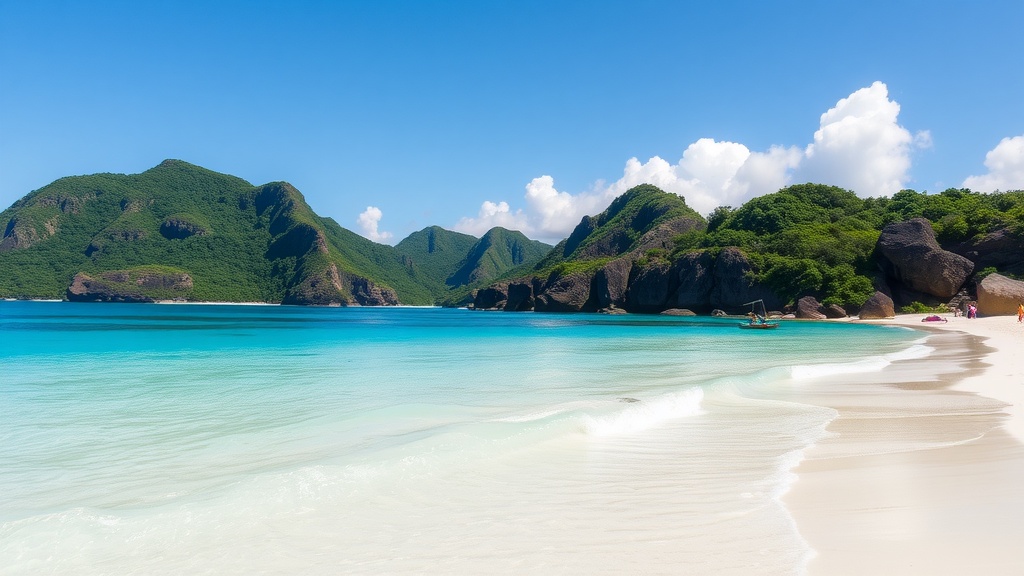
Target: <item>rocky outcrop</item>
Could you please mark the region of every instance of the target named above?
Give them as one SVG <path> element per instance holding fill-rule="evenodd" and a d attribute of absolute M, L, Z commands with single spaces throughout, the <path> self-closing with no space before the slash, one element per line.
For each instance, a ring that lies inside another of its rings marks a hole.
<path fill-rule="evenodd" d="M 753 280 L 753 269 L 750 262 L 740 249 L 732 247 L 728 247 L 721 250 L 715 263 L 713 276 L 714 282 L 710 299 L 711 306 L 724 309 L 734 309 L 748 303 L 759 299 L 764 300 L 765 307 L 774 309 L 781 308 L 782 304 L 777 296 L 769 289 Z"/>
<path fill-rule="evenodd" d="M 169 217 L 162 222 L 160 229 L 161 235 L 168 239 L 182 239 L 196 235 L 200 236 L 205 235 L 209 232 L 203 227 L 182 217 Z"/>
<path fill-rule="evenodd" d="M 827 315 L 824 313 L 822 305 L 812 296 L 806 296 L 801 298 L 797 301 L 795 315 L 799 319 L 810 319 L 819 320 L 826 319 Z"/>
<path fill-rule="evenodd" d="M 478 290 L 474 299 L 473 308 L 477 310 L 489 310 L 504 309 L 506 303 L 508 298 L 507 285 L 503 284 L 497 284 L 489 287 Z"/>
<path fill-rule="evenodd" d="M 883 293 L 876 291 L 861 307 L 859 314 L 859 319 L 880 319 L 895 318 L 895 313 L 894 303 L 891 298 Z"/>
<path fill-rule="evenodd" d="M 634 312 L 656 312 L 664 309 L 671 294 L 678 289 L 675 285 L 677 275 L 672 274 L 672 270 L 668 262 L 660 261 L 643 265 L 635 264 L 630 275 L 628 292 L 627 309 Z"/>
<path fill-rule="evenodd" d="M 13 250 L 27 248 L 56 234 L 59 227 L 59 217 L 53 217 L 43 222 L 39 231 L 33 224 L 31 220 L 16 217 L 9 220 L 0 239 L 0 252 L 5 252 Z"/>
<path fill-rule="evenodd" d="M 712 273 L 715 260 L 714 256 L 708 251 L 685 253 L 675 263 L 678 287 L 674 296 L 670 301 L 670 305 L 676 308 L 704 310 L 710 308 L 710 299 L 714 281 Z"/>
<path fill-rule="evenodd" d="M 882 231 L 877 244 L 881 264 L 885 273 L 912 290 L 946 300 L 954 296 L 974 270 L 974 264 L 967 258 L 942 249 L 937 242 L 929 221 L 923 218 L 918 218 L 907 221 L 889 224 Z"/>
<path fill-rule="evenodd" d="M 564 276 L 553 275 L 546 283 L 543 292 L 536 296 L 535 310 L 551 312 L 578 312 L 584 310 L 590 300 L 592 279 L 592 275 L 584 273 L 574 273 Z"/>
<path fill-rule="evenodd" d="M 594 279 L 594 288 L 598 305 L 600 308 L 621 307 L 626 304 L 629 285 L 629 277 L 634 263 L 631 257 L 621 257 L 610 262 L 597 272 Z"/>
<path fill-rule="evenodd" d="M 281 304 L 331 306 L 389 306 L 400 304 L 397 295 L 392 289 L 381 286 L 365 278 L 342 273 L 334 263 L 330 263 L 321 273 L 311 273 L 300 282 L 289 288 Z"/>
<path fill-rule="evenodd" d="M 509 283 L 507 290 L 507 297 L 504 309 L 508 311 L 528 311 L 533 309 L 535 305 L 535 301 L 532 284 L 524 281 Z"/>
<path fill-rule="evenodd" d="M 993 273 L 985 277 L 977 286 L 977 293 L 978 313 L 986 315 L 1008 315 L 1017 313 L 1019 304 L 1024 303 L 1024 282 L 1011 279 L 997 273 Z"/>
<path fill-rule="evenodd" d="M 670 316 L 696 316 L 696 313 L 688 309 L 673 308 L 665 310 L 660 313 L 661 315 Z"/>
<path fill-rule="evenodd" d="M 392 289 L 380 286 L 369 280 L 361 277 L 354 277 L 350 280 L 352 297 L 355 304 L 362 306 L 394 306 L 400 303 L 397 295 Z M 354 302 L 351 300 L 345 303 L 350 305 Z"/>
<path fill-rule="evenodd" d="M 1000 229 L 950 248 L 950 250 L 973 261 L 976 271 L 991 267 L 1017 274 L 1024 274 L 1024 237 L 1013 233 L 1006 229 Z"/>
<path fill-rule="evenodd" d="M 169 299 L 175 297 L 186 297 L 193 287 L 193 282 L 189 274 L 179 273 L 131 270 L 103 272 L 93 276 L 81 272 L 76 275 L 65 293 L 69 301 L 110 302 L 153 302 L 159 299 Z"/>

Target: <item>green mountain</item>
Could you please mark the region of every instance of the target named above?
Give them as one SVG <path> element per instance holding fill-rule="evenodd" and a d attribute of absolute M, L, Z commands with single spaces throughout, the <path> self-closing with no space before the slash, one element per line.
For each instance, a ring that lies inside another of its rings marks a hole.
<path fill-rule="evenodd" d="M 413 233 L 394 246 L 402 260 L 425 285 L 430 286 L 434 294 L 441 297 L 449 288 L 446 281 L 461 265 L 462 261 L 478 241 L 476 237 L 466 234 L 450 231 L 437 226 L 431 226 Z"/>
<path fill-rule="evenodd" d="M 448 305 L 456 305 L 465 300 L 473 288 L 486 283 L 521 266 L 531 266 L 548 254 L 552 247 L 542 242 L 531 240 L 518 231 L 511 231 L 498 227 L 493 228 L 480 238 L 432 226 L 411 234 L 394 247 L 414 276 L 421 279 L 422 283 L 431 288 L 438 302 Z"/>
<path fill-rule="evenodd" d="M 154 168 L 136 175 L 102 174 L 63 178 L 26 196 L 0 214 L 3 238 L 0 242 L 0 296 L 11 297 L 140 300 L 171 297 L 203 301 L 261 301 L 303 304 L 433 304 L 433 294 L 402 262 L 392 247 L 376 244 L 314 213 L 297 190 L 283 182 L 254 186 L 241 179 L 207 170 L 178 160 L 168 160 Z M 123 291 L 127 285 L 135 286 L 130 294 Z M 67 290 L 74 283 L 75 294 Z"/>
<path fill-rule="evenodd" d="M 569 237 L 561 242 L 543 259 L 535 267 L 535 274 L 547 274 L 562 264 L 577 268 L 586 266 L 590 263 L 595 265 L 643 247 L 663 249 L 666 239 L 690 230 L 702 230 L 706 227 L 705 219 L 686 204 L 684 199 L 674 194 L 667 193 L 652 185 L 638 185 L 614 200 L 605 211 L 595 216 L 585 216 Z"/>
<path fill-rule="evenodd" d="M 531 240 L 518 231 L 511 231 L 498 226 L 489 231 L 472 246 L 463 260 L 458 264 L 458 268 L 446 278 L 446 284 L 453 288 L 466 285 L 474 285 L 497 278 L 508 271 L 520 266 L 537 262 L 553 249 L 550 245 L 537 241 Z"/>

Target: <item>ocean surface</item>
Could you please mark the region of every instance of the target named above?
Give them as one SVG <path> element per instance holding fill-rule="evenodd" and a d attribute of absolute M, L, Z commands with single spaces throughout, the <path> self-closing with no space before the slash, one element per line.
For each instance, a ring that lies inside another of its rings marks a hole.
<path fill-rule="evenodd" d="M 788 321 L 775 331 L 737 330 L 737 319 L 507 313 L 425 308 L 314 308 L 267 306 L 90 304 L 0 301 L 0 574 L 182 574 L 495 573 L 798 574 L 812 553 L 779 499 L 793 481 L 791 470 L 836 414 L 832 409 L 796 402 L 793 387 L 822 385 L 930 352 L 921 333 L 897 327 Z"/>

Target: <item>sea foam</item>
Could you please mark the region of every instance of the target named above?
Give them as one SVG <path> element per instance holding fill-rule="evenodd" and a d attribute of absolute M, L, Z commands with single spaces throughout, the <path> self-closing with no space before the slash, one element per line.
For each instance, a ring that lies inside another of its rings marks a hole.
<path fill-rule="evenodd" d="M 629 404 L 624 408 L 611 414 L 599 416 L 585 416 L 583 420 L 585 433 L 596 436 L 607 436 L 634 433 L 650 429 L 671 420 L 700 414 L 704 391 L 700 388 L 692 388 L 681 392 L 665 394 L 650 400 L 642 400 Z"/>

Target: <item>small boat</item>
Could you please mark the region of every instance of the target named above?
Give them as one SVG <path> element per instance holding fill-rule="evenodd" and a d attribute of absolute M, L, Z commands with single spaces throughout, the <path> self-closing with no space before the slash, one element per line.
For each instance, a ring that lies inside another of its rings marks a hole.
<path fill-rule="evenodd" d="M 767 313 L 764 305 L 763 300 L 756 300 L 743 305 L 751 305 L 750 320 L 737 326 L 742 329 L 752 329 L 759 330 L 774 329 L 779 326 L 778 321 L 769 321 L 767 318 Z M 760 311 L 756 310 L 758 303 L 760 306 Z"/>

